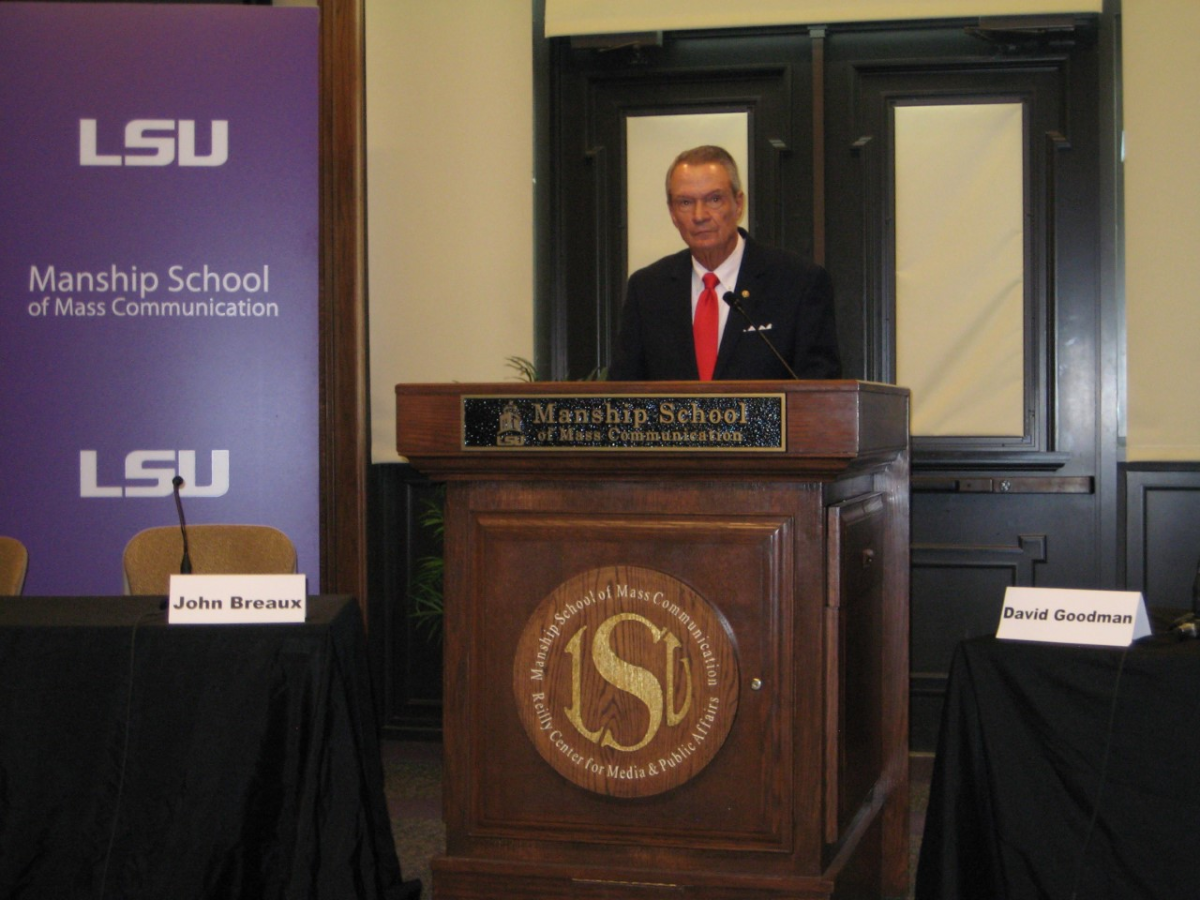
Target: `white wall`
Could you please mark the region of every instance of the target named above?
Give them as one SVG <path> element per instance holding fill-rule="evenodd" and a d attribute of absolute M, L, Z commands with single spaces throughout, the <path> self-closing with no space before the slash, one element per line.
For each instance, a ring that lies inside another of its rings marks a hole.
<path fill-rule="evenodd" d="M 808 24 L 901 19 L 930 19 L 985 15 L 1017 15 L 1068 12 L 1100 12 L 1103 0 L 849 0 L 756 0 L 740 3 L 729 0 L 546 0 L 546 36 L 614 32 L 635 32 L 680 29 L 756 26 L 802 23 Z"/>
<path fill-rule="evenodd" d="M 1124 0 L 1124 108 L 1126 131 L 1126 305 L 1128 369 L 1127 458 L 1131 461 L 1200 461 L 1200 134 L 1200 107 L 1193 94 L 1200 81 L 1200 3 L 1195 0 Z"/>
<path fill-rule="evenodd" d="M 367 209 L 372 451 L 374 461 L 395 460 L 394 385 L 403 382 L 498 381 L 513 374 L 504 364 L 507 356 L 533 357 L 533 190 L 532 14 L 530 0 L 366 0 Z"/>

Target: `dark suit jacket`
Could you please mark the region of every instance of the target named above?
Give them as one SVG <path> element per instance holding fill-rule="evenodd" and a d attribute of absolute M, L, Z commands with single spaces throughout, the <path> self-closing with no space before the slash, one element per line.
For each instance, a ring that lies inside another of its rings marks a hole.
<path fill-rule="evenodd" d="M 832 284 L 826 271 L 792 254 L 754 241 L 742 232 L 746 244 L 736 290 L 745 311 L 802 379 L 840 378 L 841 368 L 835 329 Z M 634 273 L 629 280 L 614 357 L 608 372 L 608 380 L 696 380 L 699 376 L 694 353 L 691 304 L 692 264 L 689 250 L 684 249 Z M 790 380 L 790 375 L 746 318 L 735 309 L 730 309 L 714 372 L 714 380 Z"/>

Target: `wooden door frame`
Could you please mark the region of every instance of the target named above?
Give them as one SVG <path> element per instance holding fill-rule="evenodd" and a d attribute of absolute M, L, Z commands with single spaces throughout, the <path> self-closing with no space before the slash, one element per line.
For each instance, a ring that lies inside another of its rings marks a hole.
<path fill-rule="evenodd" d="M 363 40 L 363 0 L 318 0 L 321 18 L 319 47 L 320 199 L 320 271 L 319 318 L 320 362 L 320 508 L 321 592 L 353 594 L 367 616 L 367 474 L 369 447 L 369 421 L 367 396 L 366 234 L 365 229 L 365 90 Z"/>

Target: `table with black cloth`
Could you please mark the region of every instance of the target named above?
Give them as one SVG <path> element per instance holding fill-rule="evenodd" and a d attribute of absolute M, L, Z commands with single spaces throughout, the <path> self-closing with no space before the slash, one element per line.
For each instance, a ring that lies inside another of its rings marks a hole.
<path fill-rule="evenodd" d="M 962 641 L 953 660 L 916 881 L 916 900 L 1192 900 L 1200 896 L 1196 835 L 1200 832 L 1200 641 L 1180 641 L 1168 633 L 1157 633 L 1125 649 L 1003 641 L 988 637 Z"/>
<path fill-rule="evenodd" d="M 305 624 L 167 626 L 161 597 L 17 598 L 0 598 L 0 897 L 10 900 L 149 900 L 306 898 L 336 900 L 417 897 L 420 883 L 402 881 L 383 790 L 383 779 L 359 607 L 348 597 L 311 597 Z"/>

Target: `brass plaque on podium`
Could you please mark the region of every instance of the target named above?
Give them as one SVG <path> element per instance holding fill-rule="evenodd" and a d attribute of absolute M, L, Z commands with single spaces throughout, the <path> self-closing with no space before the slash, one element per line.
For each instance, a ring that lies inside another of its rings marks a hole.
<path fill-rule="evenodd" d="M 462 446 L 464 450 L 583 450 L 784 451 L 786 429 L 783 394 L 617 395 L 532 395 L 507 396 L 463 396 L 462 401 Z"/>

